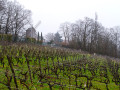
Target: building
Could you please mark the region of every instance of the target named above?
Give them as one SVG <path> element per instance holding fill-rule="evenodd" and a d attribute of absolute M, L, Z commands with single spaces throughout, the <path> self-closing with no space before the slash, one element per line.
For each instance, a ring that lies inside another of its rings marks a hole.
<path fill-rule="evenodd" d="M 30 29 L 29 27 L 26 31 L 26 37 L 29 38 L 35 38 L 37 41 L 37 36 L 35 28 L 31 27 Z"/>

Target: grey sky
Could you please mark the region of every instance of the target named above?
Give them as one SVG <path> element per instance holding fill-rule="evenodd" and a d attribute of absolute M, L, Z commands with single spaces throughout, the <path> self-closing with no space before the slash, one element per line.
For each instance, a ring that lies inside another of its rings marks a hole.
<path fill-rule="evenodd" d="M 89 17 L 94 19 L 95 15 L 95 12 L 97 12 L 98 16 L 98 21 L 102 23 L 103 26 L 107 27 L 111 27 L 120 25 L 120 0 L 17 0 L 19 3 L 23 5 L 26 9 L 30 9 L 31 10 L 33 14 L 32 13 L 33 22 L 34 26 L 40 19 L 42 23 L 40 25 L 37 29 L 37 31 L 42 32 L 43 32 L 43 35 L 48 34 L 46 33 L 52 32 L 54 33 L 58 31 L 59 29 L 60 24 L 65 22 L 67 21 L 72 23 L 73 22 L 80 19 L 84 19 L 84 17 Z"/>

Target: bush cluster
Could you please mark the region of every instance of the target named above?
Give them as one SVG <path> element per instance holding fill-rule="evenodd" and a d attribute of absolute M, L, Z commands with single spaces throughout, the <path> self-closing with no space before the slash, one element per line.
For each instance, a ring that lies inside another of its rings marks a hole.
<path fill-rule="evenodd" d="M 0 34 L 0 41 L 6 41 L 11 42 L 12 40 L 12 35 L 10 34 Z"/>
<path fill-rule="evenodd" d="M 34 43 L 36 42 L 36 39 L 34 38 L 28 38 L 27 36 L 26 40 L 27 42 Z"/>

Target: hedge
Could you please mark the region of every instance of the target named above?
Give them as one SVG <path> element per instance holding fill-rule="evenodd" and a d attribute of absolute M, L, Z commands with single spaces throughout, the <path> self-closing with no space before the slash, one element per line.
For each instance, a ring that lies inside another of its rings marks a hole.
<path fill-rule="evenodd" d="M 36 39 L 34 38 L 28 38 L 27 36 L 26 40 L 27 42 L 34 43 L 36 42 Z"/>
<path fill-rule="evenodd" d="M 0 34 L 0 41 L 6 41 L 11 42 L 12 40 L 12 35 L 10 34 Z"/>

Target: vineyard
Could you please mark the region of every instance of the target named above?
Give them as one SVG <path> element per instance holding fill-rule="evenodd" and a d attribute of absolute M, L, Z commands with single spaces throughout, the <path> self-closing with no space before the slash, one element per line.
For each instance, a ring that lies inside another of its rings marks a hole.
<path fill-rule="evenodd" d="M 1 45 L 0 48 L 0 90 L 120 90 L 120 62 L 113 60 L 109 58 L 105 58 L 94 56 L 90 54 L 86 54 L 76 50 L 73 50 L 61 48 L 54 48 L 36 45 L 18 44 L 13 44 L 9 45 Z"/>

